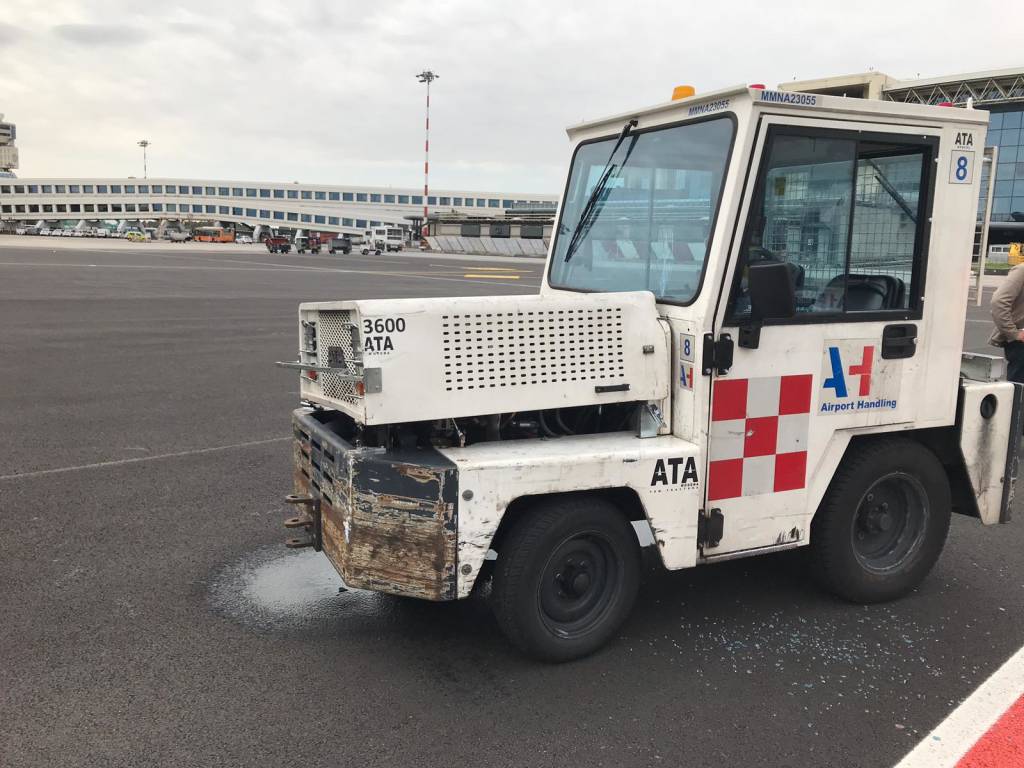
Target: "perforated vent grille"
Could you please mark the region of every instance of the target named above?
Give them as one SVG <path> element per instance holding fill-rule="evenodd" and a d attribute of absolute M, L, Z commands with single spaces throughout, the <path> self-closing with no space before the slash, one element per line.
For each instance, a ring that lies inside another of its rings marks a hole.
<path fill-rule="evenodd" d="M 625 372 L 622 308 L 567 309 L 442 315 L 442 324 L 445 386 L 448 391 L 471 390 L 568 382 L 621 380 Z"/>
<path fill-rule="evenodd" d="M 324 310 L 319 312 L 317 327 L 317 343 L 318 365 L 323 366 L 337 367 L 351 375 L 357 375 L 359 371 L 352 361 L 360 352 L 355 344 L 351 316 L 351 312 L 347 310 Z M 325 396 L 354 404 L 358 401 L 354 382 L 341 380 L 339 376 L 323 372 L 318 376 Z M 339 359 L 346 361 L 344 366 L 339 366 Z M 332 356 L 331 348 L 336 349 Z"/>

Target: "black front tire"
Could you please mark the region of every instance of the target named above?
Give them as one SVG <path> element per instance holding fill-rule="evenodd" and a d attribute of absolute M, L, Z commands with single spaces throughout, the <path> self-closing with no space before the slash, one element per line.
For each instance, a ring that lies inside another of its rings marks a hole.
<path fill-rule="evenodd" d="M 826 589 L 843 598 L 857 603 L 871 603 L 895 599 L 906 594 L 920 584 L 938 560 L 948 534 L 952 508 L 949 484 L 943 466 L 932 452 L 916 441 L 899 438 L 883 438 L 852 446 L 835 474 L 812 524 L 810 547 L 814 574 Z"/>
<path fill-rule="evenodd" d="M 609 641 L 631 612 L 639 589 L 641 565 L 640 550 L 632 525 L 613 504 L 599 497 L 582 494 L 541 501 L 519 519 L 502 543 L 495 567 L 490 603 L 505 637 L 527 654 L 542 661 L 562 662 L 588 656 Z"/>

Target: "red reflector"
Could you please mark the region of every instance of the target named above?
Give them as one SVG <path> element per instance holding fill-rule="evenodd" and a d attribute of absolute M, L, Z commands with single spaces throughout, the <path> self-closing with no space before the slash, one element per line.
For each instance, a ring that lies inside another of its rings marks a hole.
<path fill-rule="evenodd" d="M 760 83 L 753 83 L 755 84 L 750 84 L 748 87 L 752 89 L 765 90 L 765 85 Z"/>
<path fill-rule="evenodd" d="M 955 105 L 951 102 L 947 101 L 939 102 L 937 106 L 944 107 L 951 107 Z"/>
<path fill-rule="evenodd" d="M 307 371 L 307 376 L 310 380 L 314 380 L 314 381 L 318 379 L 318 375 L 317 371 L 313 370 L 309 370 L 311 371 Z"/>
<path fill-rule="evenodd" d="M 363 397 L 365 393 L 365 386 L 364 382 L 360 381 L 355 383 L 355 389 L 357 396 Z"/>

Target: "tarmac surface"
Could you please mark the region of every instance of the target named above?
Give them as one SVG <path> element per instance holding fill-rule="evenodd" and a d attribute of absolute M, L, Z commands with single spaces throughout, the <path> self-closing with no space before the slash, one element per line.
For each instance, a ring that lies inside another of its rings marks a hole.
<path fill-rule="evenodd" d="M 933 573 L 912 596 L 883 606 L 849 606 L 823 593 L 809 580 L 802 551 L 671 573 L 649 568 L 636 610 L 616 641 L 589 659 L 560 666 L 539 665 L 518 655 L 501 637 L 483 596 L 452 604 L 427 604 L 358 591 L 344 592 L 326 557 L 283 548 L 284 494 L 290 491 L 289 413 L 297 404 L 295 374 L 271 363 L 295 358 L 296 305 L 302 300 L 535 292 L 541 276 L 540 261 L 407 254 L 368 257 L 270 255 L 257 246 L 174 246 L 0 237 L 0 680 L 0 766 L 566 766 L 891 766 L 1024 642 L 1024 521 L 989 530 L 956 515 L 945 552 Z M 965 330 L 967 349 L 986 351 L 987 312 L 972 307 Z"/>

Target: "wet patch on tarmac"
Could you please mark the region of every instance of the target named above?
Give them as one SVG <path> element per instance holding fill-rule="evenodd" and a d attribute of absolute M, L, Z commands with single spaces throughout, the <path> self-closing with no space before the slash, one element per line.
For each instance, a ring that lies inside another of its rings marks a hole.
<path fill-rule="evenodd" d="M 257 550 L 222 568 L 210 580 L 209 601 L 217 612 L 233 620 L 262 631 L 307 630 L 314 627 L 335 627 L 343 621 L 371 616 L 378 617 L 391 609 L 390 601 L 380 594 L 346 588 L 338 573 L 323 554 L 310 550 L 284 550 L 278 545 Z"/>

